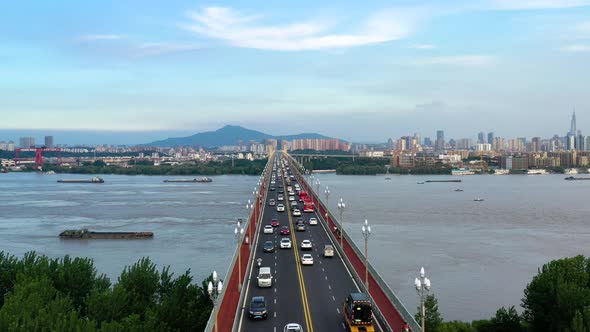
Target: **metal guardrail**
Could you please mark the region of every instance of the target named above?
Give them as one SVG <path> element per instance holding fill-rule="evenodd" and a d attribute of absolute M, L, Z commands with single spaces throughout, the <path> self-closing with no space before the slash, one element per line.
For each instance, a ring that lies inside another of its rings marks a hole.
<path fill-rule="evenodd" d="M 226 293 L 227 286 L 229 286 L 229 279 L 237 263 L 238 257 L 239 257 L 238 252 L 241 248 L 241 243 L 240 246 L 237 246 L 233 256 L 232 261 L 227 271 L 223 280 L 225 286 L 222 292 L 218 298 L 217 306 L 213 308 L 210 316 L 204 331 L 207 332 L 213 332 L 215 323 L 214 310 L 218 310 L 222 303 Z M 271 160 L 270 157 L 263 172 L 265 173 L 265 182 L 268 182 L 269 178 L 270 171 L 268 171 L 271 164 Z M 253 208 L 248 216 L 246 224 L 244 225 L 244 229 L 250 228 L 250 223 L 252 220 L 252 215 L 255 211 Z M 239 301 L 238 302 L 238 310 L 240 305 L 243 301 L 243 297 L 245 296 L 245 292 L 241 292 Z M 245 272 L 247 276 L 252 265 L 248 263 L 248 267 Z M 261 218 L 263 214 L 259 212 L 259 218 Z M 265 191 L 264 197 L 266 197 L 267 190 Z M 232 328 L 232 332 L 235 327 L 235 320 L 234 322 L 234 328 Z M 248 240 L 252 243 L 252 238 Z M 257 201 L 256 204 L 260 204 Z"/>
<path fill-rule="evenodd" d="M 413 331 L 420 331 L 420 325 L 418 324 L 413 316 L 389 287 L 374 267 L 369 262 L 368 266 L 369 272 L 378 285 L 383 291 L 394 307 L 406 322 L 409 324 Z M 335 246 L 343 258 L 346 265 L 353 275 L 353 277 L 361 289 L 370 296 L 365 287 L 364 281 L 358 274 L 339 245 Z M 307 192 L 311 192 L 324 210 L 328 213 L 331 220 L 339 222 L 324 204 L 313 189 L 301 175 L 299 166 L 297 169 L 297 174 L 300 182 L 303 181 L 308 189 Z M 344 229 L 341 229 L 341 234 L 348 243 L 359 258 L 363 258 L 364 255 Z M 386 320 L 381 311 L 377 308 L 375 316 L 379 319 L 380 322 L 383 321 L 387 331 L 393 331 Z M 336 243 L 338 242 L 334 234 L 328 229 L 328 233 L 331 239 Z M 319 212 L 318 214 L 324 225 L 329 226 L 323 215 Z M 290 158 L 296 165 L 301 166 L 292 157 Z"/>

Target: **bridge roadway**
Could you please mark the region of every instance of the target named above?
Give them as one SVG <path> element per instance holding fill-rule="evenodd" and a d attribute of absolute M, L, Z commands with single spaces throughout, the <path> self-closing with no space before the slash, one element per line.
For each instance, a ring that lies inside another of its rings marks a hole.
<path fill-rule="evenodd" d="M 293 217 L 288 202 L 287 188 L 284 179 L 277 168 L 275 191 L 270 191 L 266 199 L 262 222 L 254 240 L 255 253 L 251 261 L 254 265 L 258 258 L 262 258 L 262 266 L 270 266 L 273 275 L 272 288 L 258 288 L 257 278 L 258 270 L 255 266 L 243 284 L 246 292 L 238 327 L 239 331 L 282 331 L 286 323 L 300 323 L 306 332 L 347 331 L 343 321 L 342 307 L 346 296 L 350 293 L 360 291 L 340 257 L 338 251 L 334 250 L 335 256 L 331 258 L 323 258 L 323 249 L 325 244 L 338 245 L 332 243 L 326 232 L 324 224 L 315 213 L 301 213 L 306 222 L 306 232 L 298 232 L 294 231 L 294 221 L 299 217 Z M 268 316 L 267 320 L 253 320 L 248 318 L 250 301 L 253 296 L 264 296 L 267 302 Z M 280 249 L 280 241 L 283 236 L 279 234 L 281 226 L 289 226 L 291 232 L 289 236 L 294 246 L 290 249 Z M 274 234 L 263 234 L 264 225 L 270 225 L 272 218 L 278 218 L 280 226 L 274 228 Z M 305 253 L 312 253 L 315 264 L 309 266 L 300 265 L 300 257 Z M 299 247 L 303 239 L 311 239 L 313 250 L 303 252 Z M 268 240 L 274 241 L 275 253 L 263 252 L 263 243 Z M 268 206 L 270 198 L 285 205 L 285 212 L 277 212 L 276 206 Z M 308 221 L 312 216 L 319 219 L 318 225 L 309 225 Z M 280 188 L 284 190 L 285 201 L 277 200 Z M 375 323 L 375 331 L 382 331 Z M 275 161 L 283 154 L 277 153 Z M 300 206 L 302 211 L 302 203 L 298 202 Z"/>

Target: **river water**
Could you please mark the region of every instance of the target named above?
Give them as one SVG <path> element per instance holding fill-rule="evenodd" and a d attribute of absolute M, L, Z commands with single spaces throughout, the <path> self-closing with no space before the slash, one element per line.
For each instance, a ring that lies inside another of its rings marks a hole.
<path fill-rule="evenodd" d="M 322 194 L 327 184 L 331 192 L 328 204 L 337 216 L 336 201 L 342 196 L 346 202 L 345 228 L 361 248 L 365 245 L 359 227 L 366 218 L 371 223 L 373 232 L 369 242 L 369 259 L 411 312 L 416 312 L 417 296 L 412 284 L 420 266 L 424 266 L 439 300 L 439 307 L 445 319 L 471 320 L 491 317 L 499 306 L 519 305 L 525 287 L 541 265 L 552 259 L 579 254 L 590 255 L 590 230 L 586 225 L 590 208 L 587 199 L 589 181 L 564 181 L 562 176 L 462 176 L 463 183 L 416 183 L 430 179 L 445 179 L 445 176 L 393 176 L 388 182 L 381 176 L 343 176 L 324 174 L 319 176 Z M 235 248 L 233 232 L 235 220 L 247 217 L 245 203 L 250 197 L 258 176 L 216 176 L 211 183 L 162 183 L 165 177 L 104 175 L 105 184 L 57 184 L 56 180 L 62 178 L 88 178 L 82 175 L 0 174 L 0 249 L 19 256 L 31 250 L 57 258 L 66 254 L 93 258 L 97 269 L 115 280 L 124 267 L 148 255 L 160 268 L 168 264 L 178 274 L 190 268 L 197 283 L 214 269 L 224 276 Z M 151 240 L 60 240 L 57 236 L 62 230 L 84 228 L 99 231 L 153 231 L 156 237 Z M 478 196 L 486 200 L 480 203 L 472 200 Z M 453 192 L 460 187 L 464 192 Z"/>

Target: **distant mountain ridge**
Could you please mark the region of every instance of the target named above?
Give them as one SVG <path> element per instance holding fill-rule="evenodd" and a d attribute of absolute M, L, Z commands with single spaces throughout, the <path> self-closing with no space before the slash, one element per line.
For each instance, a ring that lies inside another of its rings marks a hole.
<path fill-rule="evenodd" d="M 221 146 L 233 146 L 238 145 L 238 141 L 242 140 L 245 145 L 251 140 L 260 142 L 265 139 L 289 140 L 300 139 L 332 139 L 329 137 L 315 133 L 302 133 L 293 135 L 275 136 L 249 129 L 239 126 L 227 125 L 217 130 L 199 133 L 185 137 L 180 137 L 170 138 L 140 145 L 147 146 L 169 147 L 178 146 L 214 147 Z"/>

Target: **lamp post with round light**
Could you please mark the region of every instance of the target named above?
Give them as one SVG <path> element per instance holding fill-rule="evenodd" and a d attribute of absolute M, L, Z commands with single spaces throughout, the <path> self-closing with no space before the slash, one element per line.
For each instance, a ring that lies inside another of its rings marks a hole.
<path fill-rule="evenodd" d="M 420 270 L 419 279 L 417 276 L 415 279 L 414 285 L 420 297 L 420 305 L 421 327 L 421 332 L 425 332 L 425 300 L 431 287 L 431 283 L 429 279 L 425 276 L 425 272 L 423 266 Z"/>
<path fill-rule="evenodd" d="M 362 227 L 362 233 L 365 240 L 365 286 L 368 293 L 369 291 L 368 270 L 368 241 L 371 234 L 371 228 L 368 222 L 369 221 L 365 219 L 364 225 Z"/>
<path fill-rule="evenodd" d="M 241 221 L 238 221 L 236 226 L 234 229 L 234 234 L 237 241 L 238 249 L 238 266 L 239 270 L 238 277 L 238 291 L 241 292 L 242 283 L 241 278 L 242 278 L 241 269 L 241 248 L 244 231 L 244 230 L 240 222 Z"/>
<path fill-rule="evenodd" d="M 340 200 L 338 203 L 338 209 L 340 213 L 340 245 L 343 250 L 343 234 L 344 230 L 343 221 L 343 212 L 345 208 L 345 203 L 344 203 L 342 198 L 340 198 Z"/>
<path fill-rule="evenodd" d="M 212 277 L 212 281 L 209 281 L 208 285 L 207 290 L 209 297 L 213 303 L 214 319 L 215 332 L 219 331 L 218 330 L 217 321 L 218 303 L 218 299 L 223 290 L 223 283 L 220 279 L 219 281 L 216 271 L 213 271 Z"/>
<path fill-rule="evenodd" d="M 253 218 L 247 223 L 248 231 L 247 229 L 248 237 L 248 241 L 249 246 L 252 240 L 251 232 L 252 227 L 252 223 L 254 220 L 254 218 Z M 249 212 L 250 216 L 252 214 L 254 206 L 252 202 L 251 204 L 251 200 L 248 200 L 246 207 Z"/>
<path fill-rule="evenodd" d="M 326 212 L 325 216 L 326 222 L 329 222 L 329 199 L 330 191 L 327 185 L 324 193 L 326 197 Z"/>

